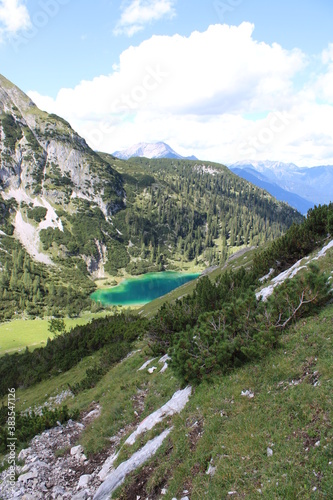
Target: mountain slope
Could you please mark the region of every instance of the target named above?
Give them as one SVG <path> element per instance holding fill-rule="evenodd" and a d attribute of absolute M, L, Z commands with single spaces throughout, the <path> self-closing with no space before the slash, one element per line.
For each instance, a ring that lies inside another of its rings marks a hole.
<path fill-rule="evenodd" d="M 281 162 L 267 161 L 266 162 L 246 160 L 229 166 L 232 171 L 235 168 L 244 170 L 251 174 L 254 171 L 264 175 L 271 183 L 276 184 L 281 188 L 289 192 L 297 195 L 304 199 L 304 198 L 313 204 L 327 204 L 331 202 L 333 198 L 332 190 L 333 180 L 333 166 L 322 166 L 307 168 L 301 168 L 291 163 L 287 164 Z M 256 185 L 259 185 L 259 181 L 255 181 Z M 273 187 L 269 189 L 274 189 L 274 185 Z"/>
<path fill-rule="evenodd" d="M 1 150 L 0 187 L 3 200 L 15 199 L 17 205 L 16 214 L 13 223 L 16 236 L 31 256 L 37 261 L 47 264 L 53 264 L 53 258 L 44 252 L 40 242 L 44 230 L 56 230 L 65 236 L 66 230 L 59 215 L 62 210 L 75 215 L 82 204 L 98 208 L 107 218 L 124 206 L 124 194 L 121 176 L 87 146 L 86 142 L 76 133 L 66 121 L 54 115 L 50 115 L 39 110 L 27 96 L 2 76 L 0 76 L 0 146 Z M 97 254 L 100 243 L 96 241 L 96 249 L 91 254 Z M 91 252 L 86 252 L 82 248 L 82 254 L 90 256 Z"/>
<path fill-rule="evenodd" d="M 264 174 L 260 173 L 253 169 L 249 167 L 246 168 L 230 167 L 231 171 L 237 175 L 257 186 L 269 192 L 273 196 L 280 201 L 286 202 L 297 210 L 305 216 L 310 208 L 313 208 L 314 204 L 306 199 L 301 197 L 282 188 L 277 184 L 269 180 Z"/>
<path fill-rule="evenodd" d="M 170 146 L 163 142 L 158 142 L 156 143 L 140 143 L 136 144 L 129 148 L 121 151 L 117 151 L 113 153 L 115 157 L 126 160 L 135 157 L 144 157 L 152 159 L 166 158 L 173 159 L 182 159 L 197 160 L 196 156 L 184 157 L 175 152 Z"/>
<path fill-rule="evenodd" d="M 0 264 L 4 271 L 0 280 L 0 320 L 24 312 L 29 315 L 59 314 L 76 314 L 84 307 L 89 307 L 89 293 L 95 288 L 94 279 L 173 269 L 184 270 L 194 267 L 199 271 L 210 265 L 222 262 L 238 247 L 256 244 L 279 236 L 293 223 L 302 219 L 298 212 L 278 202 L 266 193 L 237 178 L 225 167 L 214 163 L 179 159 L 131 159 L 127 161 L 120 160 L 111 155 L 94 153 L 66 121 L 54 115 L 50 115 L 38 109 L 26 95 L 4 77 L 0 77 L 0 142 L 1 154 L 0 177 Z"/>
<path fill-rule="evenodd" d="M 11 317 L 15 313 L 25 311 L 29 315 L 42 315 L 46 313 L 73 312 L 90 305 L 87 298 L 95 286 L 88 276 L 87 266 L 98 268 L 104 252 L 101 241 L 86 229 L 90 211 L 97 213 L 106 223 L 111 216 L 124 205 L 124 193 L 121 176 L 87 146 L 84 140 L 61 118 L 40 111 L 24 92 L 0 75 L 0 150 L 1 154 L 0 175 L 0 263 L 3 271 L 0 281 L 1 304 L 0 311 L 1 320 Z M 59 246 L 49 248 L 42 243 L 49 232 L 57 235 Z M 70 235 L 67 225 L 75 229 L 81 239 L 78 244 Z M 70 220 L 62 219 L 64 213 Z"/>
<path fill-rule="evenodd" d="M 239 497 L 296 498 L 330 497 L 333 487 L 331 470 L 332 444 L 332 428 L 330 418 L 332 403 L 332 337 L 330 328 L 333 318 L 333 308 L 327 298 L 311 310 L 305 309 L 288 329 L 277 331 L 273 348 L 267 345 L 263 355 L 258 354 L 252 361 L 242 361 L 216 373 L 209 371 L 209 352 L 204 348 L 200 353 L 207 358 L 207 381 L 180 391 L 181 383 L 173 362 L 164 358 L 153 358 L 147 339 L 140 340 L 131 355 L 110 369 L 91 386 L 73 396 L 68 390 L 68 384 L 72 385 L 97 370 L 97 363 L 104 367 L 107 353 L 104 349 L 81 361 L 72 369 L 28 389 L 17 389 L 17 412 L 33 408 L 40 409 L 44 404 L 56 406 L 64 401 L 71 410 L 81 410 L 80 425 L 69 422 L 35 438 L 31 447 L 20 455 L 27 467 L 18 466 L 18 474 L 34 470 L 43 481 L 24 483 L 23 478 L 15 486 L 15 491 L 21 489 L 37 498 L 58 494 L 75 496 L 80 481 L 83 496 L 107 499 L 112 491 L 112 498 L 122 500 L 140 496 L 151 500 L 164 496 L 168 499 L 186 496 L 191 499 Z M 299 270 L 303 277 L 315 262 L 322 272 L 332 273 L 333 257 L 333 241 L 326 240 L 300 263 Z M 205 299 L 203 280 L 199 280 L 197 291 L 202 307 L 208 309 L 199 321 L 206 320 L 213 334 L 226 325 L 223 321 L 219 324 L 211 307 L 219 309 L 229 301 L 228 295 L 216 305 Z M 252 261 L 245 255 L 229 262 L 226 269 L 219 269 L 219 277 L 251 273 Z M 245 301 L 241 316 L 233 317 L 233 324 L 251 317 L 251 304 L 242 293 L 236 302 Z M 137 461 L 137 468 L 127 467 L 146 450 L 161 438 L 154 456 L 146 454 L 145 461 Z M 11 499 L 8 480 L 0 485 L 4 499 Z M 166 320 L 167 310 L 161 308 L 156 321 Z M 204 332 L 202 328 L 196 332 L 196 342 L 199 346 Z M 287 300 L 291 299 L 292 283 L 287 282 Z M 51 476 L 49 492 L 44 492 L 44 482 Z M 230 294 L 240 285 L 234 281 L 230 283 Z M 173 401 L 181 413 L 173 417 Z M 90 332 L 98 332 L 98 323 L 90 326 Z M 139 320 L 128 315 L 127 323 Z M 275 284 L 267 277 L 265 286 Z M 179 396 L 184 396 L 180 404 L 176 403 Z M 69 449 L 80 443 L 81 448 Z M 212 282 L 211 293 L 217 287 Z M 62 343 L 60 338 L 53 345 Z M 259 250 L 253 250 L 253 258 Z"/>
<path fill-rule="evenodd" d="M 11 188 L 14 195 L 16 189 L 21 189 L 34 200 L 38 195 L 43 196 L 59 204 L 68 204 L 72 198 L 82 197 L 98 205 L 105 215 L 110 215 L 122 206 L 123 193 L 120 176 L 94 152 L 88 147 L 86 143 L 71 127 L 66 121 L 59 117 L 42 112 L 34 104 L 23 92 L 0 75 L 0 117 L 1 157 L 0 180 L 3 189 Z"/>
<path fill-rule="evenodd" d="M 225 166 L 209 162 L 194 162 L 185 160 L 151 159 L 137 158 L 123 162 L 119 160 L 113 163 L 114 168 L 122 174 L 127 195 L 127 208 L 114 216 L 114 222 L 124 240 L 129 241 L 134 245 L 127 251 L 137 260 L 129 265 L 134 273 L 142 272 L 149 262 L 154 262 L 162 269 L 166 266 L 183 266 L 188 262 L 194 261 L 204 267 L 225 260 L 228 252 L 232 252 L 235 247 L 257 244 L 264 239 L 270 239 L 277 235 L 294 220 L 302 221 L 300 215 L 293 209 L 275 201 L 272 197 L 235 176 Z M 102 157 L 108 161 L 108 155 L 102 153 Z"/>

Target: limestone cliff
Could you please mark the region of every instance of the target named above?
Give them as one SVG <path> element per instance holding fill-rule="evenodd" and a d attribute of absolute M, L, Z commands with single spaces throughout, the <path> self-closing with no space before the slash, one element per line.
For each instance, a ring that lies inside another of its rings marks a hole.
<path fill-rule="evenodd" d="M 101 208 L 105 215 L 110 215 L 122 206 L 123 194 L 121 178 L 116 172 L 93 151 L 89 148 L 84 139 L 77 134 L 66 121 L 55 115 L 48 114 L 38 109 L 28 96 L 7 80 L 0 74 L 0 150 L 1 154 L 0 177 L 2 188 L 22 188 L 31 195 L 43 195 L 57 201 L 64 201 L 68 198 L 78 196 L 94 202 Z"/>
<path fill-rule="evenodd" d="M 15 227 L 17 236 L 28 250 L 36 259 L 46 263 L 51 263 L 50 258 L 44 257 L 40 251 L 39 230 L 51 227 L 63 231 L 62 223 L 54 210 L 59 208 L 71 213 L 76 213 L 78 199 L 86 200 L 91 207 L 99 207 L 107 221 L 124 205 L 124 191 L 121 176 L 104 160 L 91 149 L 84 140 L 71 127 L 69 123 L 57 116 L 42 111 L 17 87 L 0 75 L 0 192 L 3 199 L 15 198 L 18 205 Z M 28 220 L 23 221 L 31 226 L 22 230 L 22 224 L 17 223 L 25 216 L 22 204 L 32 207 L 45 207 L 47 211 L 46 219 L 36 229 Z M 28 243 L 26 236 L 27 232 L 31 237 Z"/>

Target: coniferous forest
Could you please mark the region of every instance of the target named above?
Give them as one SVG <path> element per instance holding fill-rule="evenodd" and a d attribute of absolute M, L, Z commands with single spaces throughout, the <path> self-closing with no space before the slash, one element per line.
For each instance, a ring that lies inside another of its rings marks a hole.
<path fill-rule="evenodd" d="M 221 165 L 205 162 L 136 159 L 126 162 L 115 159 L 109 155 L 102 154 L 102 159 L 109 162 L 120 175 L 126 195 L 126 205 L 118 210 L 109 221 L 95 204 L 80 198 L 65 201 L 55 210 L 64 229 L 49 227 L 40 231 L 39 235 L 43 251 L 50 253 L 56 266 L 46 266 L 34 261 L 18 241 L 12 237 L 14 230 L 11 221 L 18 207 L 32 224 L 39 224 L 46 215 L 42 207 L 33 208 L 22 201 L 19 206 L 13 199 L 0 203 L 0 218 L 2 230 L 0 260 L 3 270 L 0 282 L 0 319 L 5 320 L 22 313 L 30 317 L 41 316 L 74 316 L 91 307 L 96 310 L 89 297 L 96 287 L 90 276 L 92 270 L 88 263 L 100 264 L 102 247 L 107 257 L 103 270 L 112 276 L 121 276 L 123 271 L 131 275 L 164 270 L 180 270 L 188 263 L 204 268 L 213 265 L 222 265 L 235 249 L 247 246 L 255 246 L 280 236 L 294 222 L 299 222 L 304 218 L 290 207 L 275 200 L 268 194 L 234 175 Z"/>
<path fill-rule="evenodd" d="M 316 264 L 312 262 L 305 274 L 287 281 L 277 288 L 267 301 L 257 300 L 255 290 L 260 284 L 259 279 L 271 269 L 277 274 L 289 267 L 318 247 L 332 229 L 333 203 L 328 206 L 321 206 L 309 211 L 307 219 L 300 225 L 293 224 L 286 234 L 275 240 L 264 249 L 257 252 L 250 267 L 222 273 L 213 281 L 206 275 L 199 279 L 193 293 L 173 302 L 165 302 L 154 317 L 149 320 L 134 313 L 126 312 L 95 320 L 84 326 L 79 326 L 48 341 L 46 347 L 18 354 L 4 356 L 0 368 L 0 393 L 5 394 L 8 386 L 27 387 L 54 375 L 58 370 L 65 371 L 78 363 L 80 359 L 104 348 L 100 365 L 87 375 L 94 384 L 111 364 L 121 359 L 130 349 L 132 342 L 147 333 L 151 350 L 156 354 L 171 354 L 172 365 L 183 381 L 198 383 L 216 371 L 222 373 L 256 358 L 260 358 L 277 345 L 280 333 L 301 316 L 312 314 L 329 301 L 331 290 L 327 275 L 320 272 Z M 77 392 L 90 382 L 86 380 L 74 388 Z"/>

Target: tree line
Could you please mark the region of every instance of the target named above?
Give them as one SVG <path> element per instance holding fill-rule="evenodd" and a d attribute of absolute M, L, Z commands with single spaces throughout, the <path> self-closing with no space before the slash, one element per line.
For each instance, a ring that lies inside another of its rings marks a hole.
<path fill-rule="evenodd" d="M 171 365 L 185 383 L 197 383 L 215 373 L 224 373 L 231 369 L 251 360 L 261 358 L 269 350 L 277 345 L 281 332 L 301 316 L 305 316 L 317 311 L 327 303 L 332 296 L 328 274 L 320 272 L 319 267 L 311 262 L 306 271 L 275 288 L 273 294 L 265 301 L 256 299 L 255 290 L 260 284 L 259 280 L 271 267 L 274 272 L 272 277 L 287 268 L 319 246 L 333 231 L 332 221 L 333 203 L 328 206 L 319 206 L 310 211 L 306 220 L 300 226 L 292 225 L 285 235 L 275 241 L 264 250 L 257 252 L 249 269 L 242 268 L 236 271 L 229 271 L 222 274 L 213 282 L 207 277 L 201 278 L 192 294 L 172 304 L 165 303 L 150 323 L 149 328 L 150 345 L 153 351 L 160 354 L 168 352 L 172 359 Z"/>

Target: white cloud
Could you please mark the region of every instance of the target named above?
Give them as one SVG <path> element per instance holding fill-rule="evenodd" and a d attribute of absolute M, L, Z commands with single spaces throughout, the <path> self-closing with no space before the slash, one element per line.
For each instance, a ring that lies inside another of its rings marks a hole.
<path fill-rule="evenodd" d="M 147 24 L 167 16 L 171 18 L 175 15 L 175 11 L 173 7 L 175 0 L 132 0 L 130 4 L 123 7 L 122 15 L 115 28 L 114 35 L 125 34 L 130 37 L 136 33 L 143 30 Z"/>
<path fill-rule="evenodd" d="M 27 8 L 21 0 L 0 0 L 0 41 L 9 36 L 15 35 L 19 31 L 29 28 L 31 26 L 31 22 L 29 14 Z"/>
<path fill-rule="evenodd" d="M 135 47 L 131 46 L 121 54 L 119 62 L 109 75 L 100 76 L 91 81 L 84 81 L 72 89 L 61 89 L 55 100 L 31 91 L 29 96 L 42 108 L 64 117 L 84 136 L 93 148 L 110 152 L 124 148 L 141 141 L 151 142 L 163 140 L 184 155 L 196 154 L 199 158 L 229 163 L 246 158 L 245 153 L 255 159 L 275 159 L 307 166 L 318 164 L 330 157 L 333 164 L 333 131 L 331 125 L 333 121 L 333 107 L 328 99 L 318 103 L 319 81 L 306 80 L 301 90 L 294 90 L 293 81 L 306 68 L 307 58 L 300 50 L 286 50 L 277 44 L 270 45 L 254 40 L 252 24 L 244 23 L 239 26 L 215 25 L 202 32 L 194 32 L 188 37 L 178 36 L 154 36 Z M 323 75 L 330 74 L 332 60 L 328 55 L 323 60 Z M 332 91 L 328 83 L 322 83 L 320 90 L 322 97 Z M 257 114 L 258 119 L 247 119 L 250 114 Z"/>
<path fill-rule="evenodd" d="M 327 49 L 323 51 L 322 57 L 322 61 L 324 68 L 322 72 L 317 76 L 315 90 L 317 94 L 318 98 L 322 99 L 333 104 L 333 43 L 331 43 Z"/>

